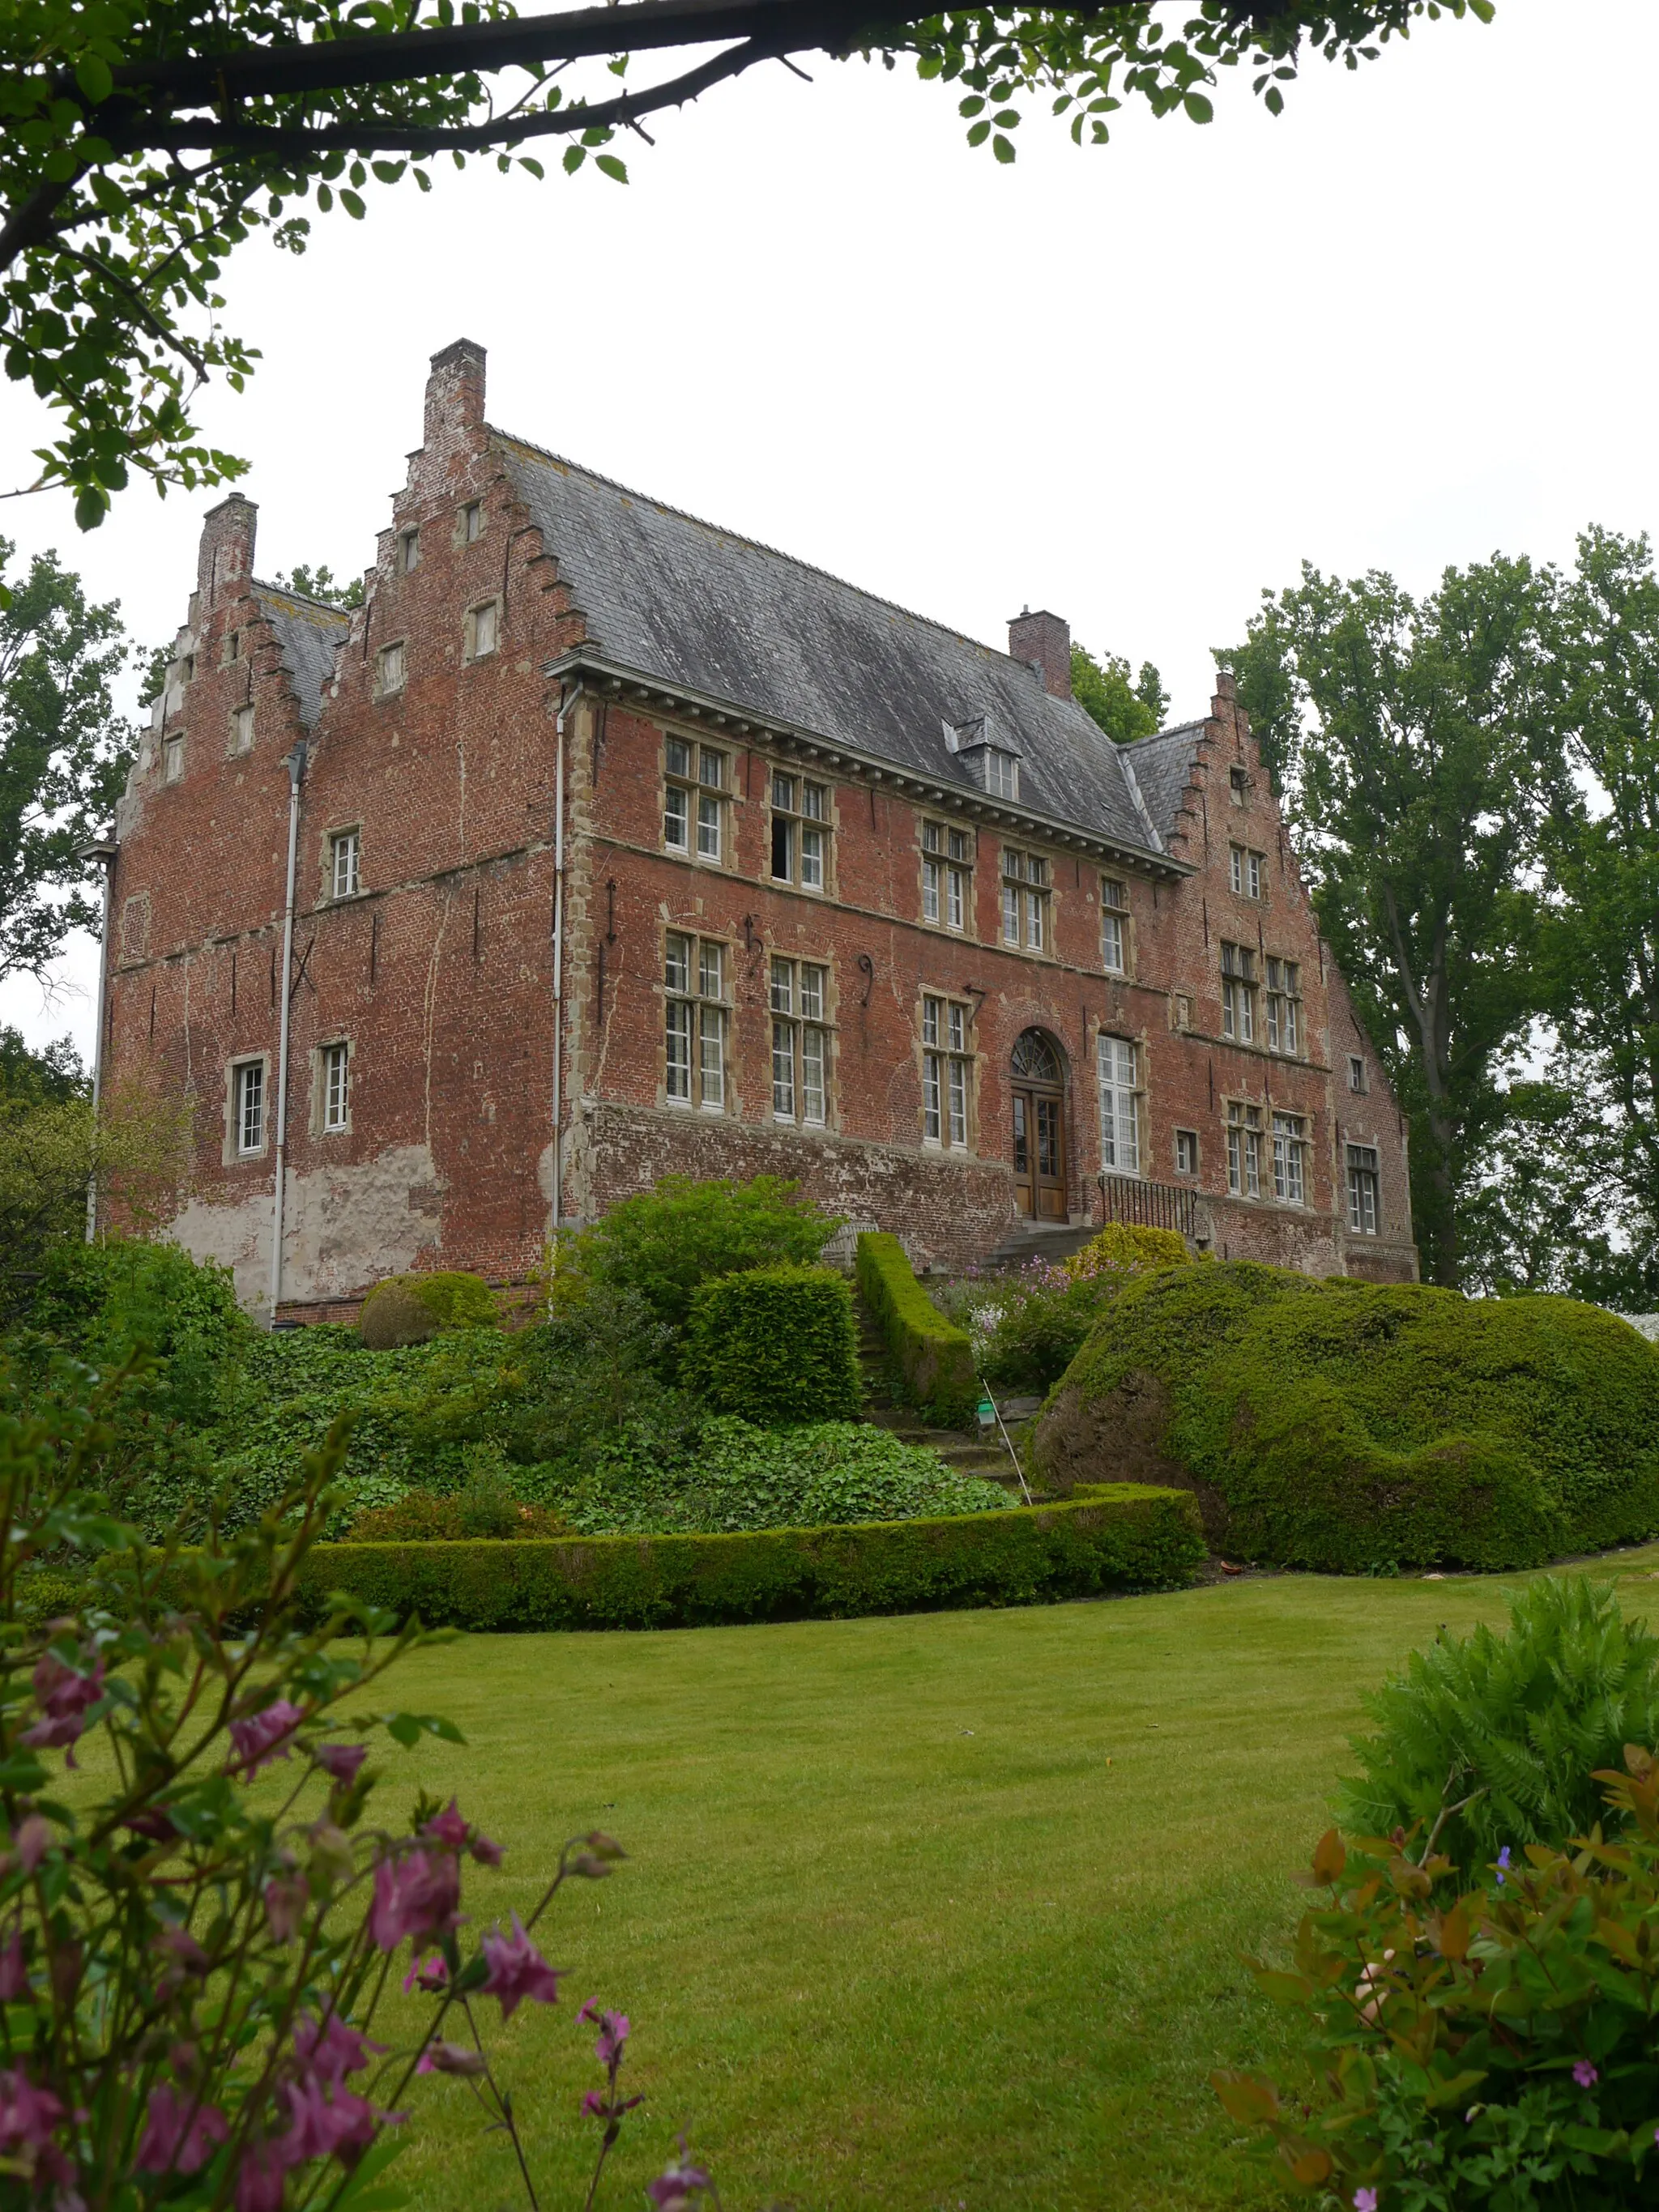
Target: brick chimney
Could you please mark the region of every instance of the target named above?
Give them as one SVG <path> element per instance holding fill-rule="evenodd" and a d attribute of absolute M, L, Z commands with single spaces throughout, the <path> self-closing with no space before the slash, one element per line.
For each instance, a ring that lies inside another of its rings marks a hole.
<path fill-rule="evenodd" d="M 216 601 L 240 597 L 252 573 L 257 524 L 257 505 L 234 491 L 204 517 L 199 544 L 198 584 L 191 619 L 204 621 Z"/>
<path fill-rule="evenodd" d="M 1026 611 L 1009 623 L 1009 654 L 1033 666 L 1050 696 L 1066 699 L 1072 696 L 1070 631 L 1068 622 L 1048 611 Z"/>
<path fill-rule="evenodd" d="M 426 388 L 424 444 L 431 449 L 447 434 L 476 428 L 484 422 L 486 349 L 469 339 L 459 339 L 430 358 L 430 372 Z"/>

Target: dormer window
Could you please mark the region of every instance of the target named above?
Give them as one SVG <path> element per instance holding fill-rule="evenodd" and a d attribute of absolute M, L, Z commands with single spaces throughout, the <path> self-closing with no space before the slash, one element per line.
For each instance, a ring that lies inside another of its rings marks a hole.
<path fill-rule="evenodd" d="M 983 750 L 985 789 L 993 795 L 1015 800 L 1018 796 L 1018 763 L 1016 756 L 994 746 L 987 746 Z"/>

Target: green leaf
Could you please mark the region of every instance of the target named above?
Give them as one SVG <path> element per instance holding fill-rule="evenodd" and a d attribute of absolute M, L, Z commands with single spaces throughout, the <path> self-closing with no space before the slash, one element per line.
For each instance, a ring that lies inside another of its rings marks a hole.
<path fill-rule="evenodd" d="M 983 143 L 990 133 L 991 125 L 988 120 L 981 120 L 972 125 L 967 135 L 967 142 L 969 146 L 975 147 Z"/>
<path fill-rule="evenodd" d="M 456 1725 L 444 1716 L 419 1714 L 400 1711 L 386 1717 L 384 1724 L 395 1741 L 405 1748 L 412 1748 L 422 1733 L 457 1744 L 465 1744 L 465 1739 Z"/>
<path fill-rule="evenodd" d="M 341 203 L 353 220 L 362 220 L 366 213 L 366 206 L 359 193 L 347 187 L 342 187 L 339 193 Z"/>
<path fill-rule="evenodd" d="M 579 144 L 573 144 L 566 148 L 562 159 L 562 166 L 567 174 L 573 174 L 580 168 L 586 158 L 586 150 Z"/>
<path fill-rule="evenodd" d="M 596 167 L 605 174 L 618 183 L 625 184 L 629 181 L 625 164 L 618 156 L 602 153 L 595 156 Z"/>
<path fill-rule="evenodd" d="M 1017 151 L 1012 141 L 999 133 L 992 138 L 993 153 L 998 161 L 1006 165 L 1014 162 L 1017 157 Z"/>
<path fill-rule="evenodd" d="M 107 64 L 96 54 L 88 53 L 82 56 L 75 66 L 75 78 L 77 85 L 88 101 L 96 106 L 107 99 L 113 88 L 112 74 Z"/>
<path fill-rule="evenodd" d="M 1213 112 L 1212 102 L 1202 94 L 1189 92 L 1183 96 L 1182 105 L 1188 118 L 1195 123 L 1206 124 L 1212 120 Z"/>

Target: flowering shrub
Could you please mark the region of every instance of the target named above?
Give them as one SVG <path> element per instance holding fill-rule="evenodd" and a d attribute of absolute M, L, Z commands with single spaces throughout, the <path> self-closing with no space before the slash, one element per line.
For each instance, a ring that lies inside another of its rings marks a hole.
<path fill-rule="evenodd" d="M 536 1945 L 537 1927 L 567 1880 L 603 1878 L 623 1853 L 602 1833 L 574 1839 L 531 1913 L 462 1944 L 463 1878 L 502 1854 L 457 1808 L 422 1798 L 406 1826 L 377 1818 L 375 1740 L 410 1747 L 424 1732 L 459 1741 L 451 1723 L 380 1704 L 380 1684 L 420 1632 L 346 1598 L 304 1628 L 294 1599 L 298 1575 L 334 1504 L 327 1485 L 344 1450 L 338 1428 L 257 1527 L 228 1538 L 216 1526 L 200 1547 L 155 1547 L 100 1510 L 94 1487 L 111 1433 L 100 1417 L 120 1376 L 84 1403 L 47 1401 L 33 1418 L 0 1417 L 0 2207 L 132 2212 L 164 2202 L 197 2212 L 281 2212 L 283 2206 L 380 2212 L 403 2200 L 383 2179 L 424 2074 L 460 2075 L 514 2145 L 533 2204 L 510 2094 L 484 2044 L 485 2007 L 554 2002 L 559 1978 Z M 82 1559 L 80 1610 L 32 1629 L 18 1602 L 37 1561 L 68 1553 Z M 594 2187 L 630 2104 L 617 2087 L 628 2021 L 606 2015 Z M 380 2001 L 407 1947 L 404 1987 L 431 1999 L 419 2039 L 399 2048 L 374 2039 Z M 685 2203 L 708 2185 L 683 2158 L 656 2186 L 659 2203 Z"/>
<path fill-rule="evenodd" d="M 1263 1992 L 1305 2018 L 1310 2077 L 1291 2097 L 1259 2076 L 1219 2073 L 1212 2079 L 1230 2115 L 1253 2129 L 1281 2179 L 1299 2191 L 1367 2212 L 1606 2212 L 1653 2204 L 1659 2189 L 1659 1764 L 1647 1750 L 1626 1747 L 1626 1772 L 1600 1771 L 1607 1804 L 1624 1823 L 1614 1841 L 1597 1826 L 1570 1847 L 1506 1847 L 1470 1881 L 1428 1844 L 1413 1858 L 1404 1830 L 1389 1838 L 1323 1837 L 1304 1881 L 1325 1894 L 1300 1923 L 1294 1971 L 1255 1968 Z"/>

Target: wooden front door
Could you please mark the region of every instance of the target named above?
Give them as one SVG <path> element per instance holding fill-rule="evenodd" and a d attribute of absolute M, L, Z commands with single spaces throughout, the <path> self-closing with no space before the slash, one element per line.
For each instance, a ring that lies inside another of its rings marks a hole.
<path fill-rule="evenodd" d="M 1012 1154 L 1017 1206 L 1022 1216 L 1036 1220 L 1065 1221 L 1067 1218 L 1064 1111 L 1060 1064 L 1052 1048 L 1038 1031 L 1026 1031 L 1018 1042 L 1013 1057 L 1012 1091 Z"/>

